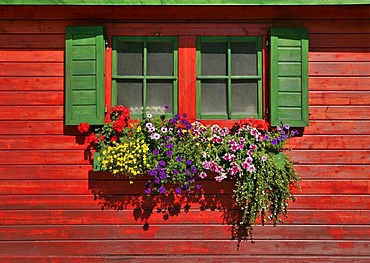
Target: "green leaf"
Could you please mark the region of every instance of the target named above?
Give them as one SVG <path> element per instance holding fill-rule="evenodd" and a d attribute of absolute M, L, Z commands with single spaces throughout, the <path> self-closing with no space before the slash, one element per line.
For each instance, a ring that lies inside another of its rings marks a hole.
<path fill-rule="evenodd" d="M 281 152 L 278 152 L 280 153 L 274 155 L 273 158 L 276 164 L 280 170 L 284 171 L 285 169 L 285 154 Z"/>
<path fill-rule="evenodd" d="M 94 171 L 101 171 L 101 161 L 99 160 L 100 154 L 100 152 L 95 152 L 94 155 L 94 161 L 93 165 Z"/>

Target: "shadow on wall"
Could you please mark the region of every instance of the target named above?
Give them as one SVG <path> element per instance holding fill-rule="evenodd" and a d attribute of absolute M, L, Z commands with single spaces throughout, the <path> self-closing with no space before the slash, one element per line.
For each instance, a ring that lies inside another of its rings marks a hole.
<path fill-rule="evenodd" d="M 236 207 L 232 194 L 232 189 L 235 183 L 232 179 L 227 183 L 220 184 L 211 179 L 204 181 L 204 187 L 189 194 L 183 195 L 175 195 L 171 194 L 165 195 L 144 195 L 144 185 L 148 178 L 136 179 L 134 182 L 124 177 L 113 176 L 108 172 L 101 172 L 89 171 L 89 189 L 100 206 L 102 210 L 132 210 L 133 220 L 143 222 L 143 231 L 149 230 L 149 218 L 155 213 L 161 214 L 164 221 L 171 220 L 171 217 L 178 216 L 182 213 L 188 213 L 190 209 L 197 209 L 201 211 L 217 211 L 221 212 L 223 224 L 230 225 L 230 239 L 240 241 L 253 238 L 247 235 L 246 226 L 239 225 L 242 214 L 240 209 Z M 204 193 L 208 191 L 211 193 Z"/>

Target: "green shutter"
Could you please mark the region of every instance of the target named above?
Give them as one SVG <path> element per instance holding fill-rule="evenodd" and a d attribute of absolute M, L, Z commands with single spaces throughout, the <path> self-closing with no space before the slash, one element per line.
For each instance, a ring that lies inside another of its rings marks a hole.
<path fill-rule="evenodd" d="M 279 126 L 281 123 L 288 124 L 293 127 L 304 127 L 308 126 L 308 33 L 306 29 L 271 28 L 271 35 L 270 48 L 271 54 L 270 69 L 270 120 L 272 126 Z"/>
<path fill-rule="evenodd" d="M 104 66 L 105 42 L 103 32 L 103 27 L 97 26 L 88 26 L 86 27 L 68 27 L 66 30 L 66 40 L 65 83 L 65 125 L 76 125 L 82 122 L 87 122 L 93 125 L 104 124 L 104 113 L 105 109 L 104 102 Z"/>

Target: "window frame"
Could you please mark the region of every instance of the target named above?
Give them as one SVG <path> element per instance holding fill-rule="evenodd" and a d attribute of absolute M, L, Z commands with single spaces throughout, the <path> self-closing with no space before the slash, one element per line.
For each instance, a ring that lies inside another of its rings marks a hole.
<path fill-rule="evenodd" d="M 142 103 L 143 109 L 142 114 L 131 114 L 131 118 L 144 118 L 147 114 L 147 95 L 147 82 L 151 80 L 163 80 L 172 81 L 173 87 L 172 86 L 173 98 L 172 105 L 170 105 L 174 114 L 178 112 L 178 96 L 179 98 L 178 89 L 178 40 L 176 36 L 112 36 L 112 83 L 112 106 L 116 105 L 117 99 L 117 82 L 120 80 L 142 80 Z M 147 51 L 147 42 L 173 42 L 173 75 L 160 75 L 154 76 L 147 75 L 147 66 L 148 62 Z M 117 45 L 119 41 L 134 42 L 143 42 L 143 72 L 141 76 L 137 75 L 127 75 L 125 76 L 118 74 L 117 53 Z M 151 114 L 155 117 L 159 117 L 160 114 Z M 168 116 L 173 116 L 173 114 L 168 114 Z"/>
<path fill-rule="evenodd" d="M 263 73 L 262 52 L 262 36 L 197 36 L 197 61 L 196 65 L 197 69 L 197 119 L 201 120 L 208 119 L 222 120 L 229 119 L 233 120 L 245 117 L 245 115 L 232 113 L 232 81 L 245 80 L 257 80 L 257 114 L 249 114 L 249 117 L 252 117 L 260 119 L 262 118 L 262 107 L 263 101 L 262 99 L 263 95 L 262 88 L 263 78 L 262 71 Z M 202 80 L 226 80 L 227 82 L 226 86 L 227 90 L 226 114 L 223 115 L 219 114 L 201 114 L 201 84 Z M 213 43 L 220 42 L 227 43 L 227 51 L 226 55 L 227 65 L 227 70 L 226 75 L 202 75 L 202 67 L 201 58 L 202 54 L 201 49 L 201 43 Z M 256 67 L 257 75 L 232 75 L 232 68 L 231 49 L 230 45 L 234 42 L 256 42 Z"/>
<path fill-rule="evenodd" d="M 240 37 L 259 37 L 261 40 L 261 51 L 262 73 L 261 95 L 259 101 L 260 112 L 257 118 L 266 118 L 268 103 L 268 80 L 266 72 L 268 68 L 266 56 L 267 50 L 266 41 L 269 34 L 269 29 L 273 26 L 269 24 L 228 23 L 144 23 L 131 23 L 113 24 L 107 23 L 103 25 L 106 29 L 107 49 L 106 47 L 105 92 L 105 98 L 107 113 L 106 120 L 108 120 L 111 110 L 114 105 L 113 100 L 112 49 L 113 37 L 138 37 L 166 36 L 177 37 L 178 41 L 178 84 L 177 97 L 178 105 L 177 114 L 187 113 L 189 121 L 193 121 L 198 120 L 205 124 L 216 123 L 222 125 L 230 126 L 235 120 L 221 119 L 201 119 L 197 118 L 197 104 L 196 97 L 197 93 L 196 54 L 196 40 L 198 36 L 210 36 L 217 37 L 221 36 Z M 246 118 L 252 116 L 243 116 Z"/>

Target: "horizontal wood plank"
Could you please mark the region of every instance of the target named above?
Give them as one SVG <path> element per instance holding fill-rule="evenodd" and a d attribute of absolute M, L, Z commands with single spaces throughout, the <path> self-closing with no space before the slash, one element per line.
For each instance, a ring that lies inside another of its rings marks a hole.
<path fill-rule="evenodd" d="M 99 210 L 103 207 L 113 209 L 115 203 L 118 209 L 120 201 L 123 209 L 133 209 L 138 207 L 150 209 L 153 205 L 153 201 L 146 201 L 145 197 L 126 194 L 119 195 L 101 194 L 100 198 L 92 193 L 89 195 L 30 195 L 1 195 L 2 201 L 0 205 L 0 210 L 51 210 L 55 209 L 62 210 Z M 370 210 L 370 195 L 309 195 L 295 194 L 296 201 L 290 204 L 289 210 L 299 209 L 334 210 L 347 210 L 351 209 L 362 210 Z M 186 207 L 191 206 L 192 209 L 204 209 L 208 210 L 231 209 L 235 200 L 229 195 L 211 195 L 207 194 L 199 198 L 195 196 L 170 198 L 166 201 L 168 206 L 175 205 L 179 207 L 184 211 Z M 160 207 L 162 203 L 158 202 L 156 206 Z M 161 199 L 166 200 L 166 198 Z"/>
<path fill-rule="evenodd" d="M 64 77 L 64 65 L 61 63 L 54 63 L 50 62 L 40 63 L 34 63 L 10 62 L 12 63 L 4 62 L 0 62 L 0 77 L 26 77 L 28 76 L 33 77 L 37 76 L 48 77 Z"/>
<path fill-rule="evenodd" d="M 0 90 L 5 91 L 39 91 L 43 90 L 56 91 L 63 91 L 64 87 L 64 77 L 2 77 L 0 80 Z"/>
<path fill-rule="evenodd" d="M 296 164 L 295 167 L 296 172 L 300 175 L 303 180 L 308 179 L 317 179 L 315 180 L 324 179 L 370 179 L 370 168 L 369 164 L 357 165 L 335 164 L 336 165 L 318 164 L 312 165 L 308 164 L 306 165 Z"/>
<path fill-rule="evenodd" d="M 58 149 L 66 149 L 64 150 L 73 149 L 80 149 L 81 151 L 85 150 L 88 145 L 84 144 L 86 137 L 84 136 L 52 136 L 48 135 L 42 136 L 37 135 L 37 136 L 18 135 L 14 136 L 6 136 L 0 135 L 0 150 L 26 149 L 41 149 L 45 150 Z"/>
<path fill-rule="evenodd" d="M 310 119 L 313 120 L 366 120 L 370 120 L 370 114 L 368 114 L 370 110 L 370 106 L 310 106 L 309 109 Z"/>
<path fill-rule="evenodd" d="M 288 153 L 291 158 L 293 162 L 297 162 L 299 164 L 343 164 L 370 164 L 370 150 L 325 150 L 327 151 L 319 150 L 295 150 Z"/>
<path fill-rule="evenodd" d="M 98 255 L 94 256 L 52 256 L 53 263 L 62 263 L 66 262 L 73 263 L 106 263 L 129 262 L 152 263 L 159 263 L 164 261 L 167 263 L 190 262 L 218 263 L 231 262 L 240 262 L 259 263 L 268 260 L 269 263 L 284 263 L 288 262 L 292 263 L 313 262 L 331 263 L 333 262 L 350 263 L 354 262 L 359 263 L 368 263 L 370 259 L 368 256 L 360 256 L 346 255 L 345 257 L 341 256 L 331 256 L 327 255 L 323 256 L 302 256 L 296 255 L 292 256 L 288 255 L 280 255 L 276 256 L 272 255 L 261 256 L 255 255 L 217 255 L 217 258 L 213 255 L 174 255 L 168 256 L 156 255 L 155 257 L 151 256 L 134 256 L 130 255 L 116 256 L 109 256 Z M 4 263 L 50 263 L 50 256 L 2 256 L 0 259 L 2 259 Z"/>
<path fill-rule="evenodd" d="M 347 33 L 351 34 L 356 33 L 354 34 L 363 33 L 370 33 L 369 24 L 369 20 L 354 19 L 350 20 L 344 19 L 329 19 L 325 20 L 317 19 L 310 20 L 304 20 L 303 23 L 304 27 L 309 28 L 309 32 L 317 34 L 318 33 L 322 34 L 325 33 L 337 33 L 342 34 Z"/>
<path fill-rule="evenodd" d="M 293 253 L 296 255 L 343 255 L 349 254 L 367 256 L 367 249 L 369 245 L 369 241 L 301 241 L 293 241 L 279 240 L 277 246 L 275 241 L 261 240 L 255 243 L 243 242 L 238 250 L 236 249 L 237 241 L 213 241 L 209 240 L 199 241 L 194 240 L 190 241 L 183 241 L 179 240 L 169 241 L 154 241 L 139 240 L 128 243 L 124 240 L 118 240 L 116 241 L 106 240 L 102 246 L 101 241 L 38 241 L 34 242 L 14 241 L 4 241 L 0 243 L 0 249 L 3 255 L 10 255 L 14 254 L 21 255 L 28 255 L 32 253 L 34 255 L 61 255 L 93 255 L 99 254 L 110 255 L 130 255 L 145 254 L 152 255 L 175 254 L 196 254 L 231 255 L 239 254 L 246 255 L 269 255 L 289 253 Z M 321 249 L 325 245 L 325 250 Z"/>
<path fill-rule="evenodd" d="M 73 210 L 50 210 L 46 211 L 42 210 L 12 210 L 4 211 L 0 210 L 0 216 L 3 226 L 10 225 L 112 225 L 123 224 L 128 226 L 131 225 L 139 225 L 143 226 L 146 222 L 150 224 L 199 224 L 203 225 L 220 224 L 225 223 L 226 218 L 233 215 L 235 211 L 202 211 L 190 209 L 188 212 L 180 211 L 180 214 L 176 213 L 171 216 L 162 211 L 142 210 L 124 210 L 120 211 L 110 210 L 99 211 Z M 370 210 L 291 210 L 287 212 L 289 217 L 284 219 L 284 225 L 368 225 L 368 221 L 370 214 Z M 356 221 L 352 218 L 356 214 Z"/>
<path fill-rule="evenodd" d="M 309 63 L 314 62 L 342 62 L 346 61 L 353 62 L 361 62 L 359 61 L 369 62 L 370 60 L 370 54 L 366 52 L 318 52 L 312 51 L 314 52 L 309 52 Z"/>
<path fill-rule="evenodd" d="M 328 76 L 332 77 L 337 76 L 370 76 L 370 62 L 309 62 L 309 77 Z"/>
<path fill-rule="evenodd" d="M 64 125 L 62 121 L 0 121 L 0 135 L 27 135 L 31 136 L 32 135 L 64 135 Z"/>
<path fill-rule="evenodd" d="M 315 106 L 326 105 L 348 105 L 352 106 L 359 105 L 370 105 L 370 91 L 352 91 L 348 92 L 338 91 L 311 91 L 309 94 L 309 105 Z"/>
<path fill-rule="evenodd" d="M 334 78 L 330 76 L 324 77 L 315 77 L 309 77 L 309 89 L 313 91 L 369 91 L 370 89 L 369 85 L 370 81 L 370 77 L 357 76 L 355 77 L 336 77 Z"/>
<path fill-rule="evenodd" d="M 57 165 L 44 164 L 34 165 L 28 165 L 24 164 L 16 165 L 11 164 L 9 165 L 0 165 L 0 180 L 10 180 L 14 179 L 25 180 L 64 180 L 86 180 L 90 170 L 92 170 L 92 165 L 88 164 L 84 165 L 67 165 L 69 164 Z"/>
<path fill-rule="evenodd" d="M 59 91 L 0 91 L 0 101 L 2 101 L 2 105 L 17 106 L 37 106 L 35 105 L 42 106 L 46 105 L 53 106 L 64 106 L 64 93 Z"/>
<path fill-rule="evenodd" d="M 29 150 L 9 151 L 3 150 L 5 151 L 0 151 L 0 165 L 4 164 L 6 165 L 10 164 L 14 165 L 21 164 L 19 165 L 48 164 L 46 165 L 55 164 L 65 165 L 72 164 L 79 164 L 77 165 L 87 164 L 86 156 L 84 156 L 84 152 L 80 150 L 63 150 L 65 151 L 57 150 Z"/>
<path fill-rule="evenodd" d="M 38 62 L 36 63 L 45 62 L 56 62 L 63 63 L 64 61 L 64 51 L 60 50 L 1 50 L 0 53 L 0 62 Z M 32 25 L 29 29 L 34 28 Z M 17 23 L 17 21 L 13 22 Z M 1 22 L 4 23 L 4 21 Z M 27 23 L 30 24 L 30 22 Z"/>
<path fill-rule="evenodd" d="M 355 6 L 347 5 L 345 6 L 310 6 L 310 8 L 303 6 L 291 6 L 287 8 L 283 6 L 224 6 L 220 8 L 217 6 L 197 6 L 196 8 L 189 6 L 105 6 L 80 6 L 78 7 L 66 6 L 6 6 L 2 7 L 0 14 L 3 19 L 91 19 L 106 19 L 107 17 L 120 20 L 123 18 L 130 20 L 146 18 L 148 21 L 159 20 L 170 20 L 203 19 L 201 20 L 210 19 L 212 20 L 221 18 L 226 19 L 239 19 L 243 20 L 254 19 L 285 19 L 288 17 L 293 20 L 296 19 L 329 19 L 348 19 L 348 17 L 353 17 L 359 19 L 368 19 L 368 10 L 360 6 Z"/>
<path fill-rule="evenodd" d="M 1 34 L 0 39 L 1 47 L 4 49 L 43 49 L 60 50 L 64 50 L 65 46 L 65 34 L 43 34 L 45 35 L 37 34 L 32 35 L 16 34 Z"/>
<path fill-rule="evenodd" d="M 122 225 L 79 225 L 57 226 L 59 225 L 47 226 L 38 225 L 32 226 L 4 226 L 0 227 L 0 241 L 32 241 L 63 240 L 103 240 L 101 241 L 114 239 L 127 240 L 149 240 L 153 239 L 158 240 L 224 240 L 226 243 L 230 238 L 230 230 L 228 225 L 211 225 L 207 226 L 201 225 L 150 225 L 146 231 L 139 225 L 132 225 L 128 226 Z M 332 239 L 355 240 L 365 240 L 370 233 L 370 228 L 367 226 L 355 226 L 337 225 L 333 226 L 327 225 L 313 225 L 309 226 L 299 225 L 281 225 L 274 227 L 270 225 L 264 226 L 254 226 L 253 240 L 257 242 L 260 240 L 277 240 L 281 239 L 286 240 L 328 240 Z"/>
<path fill-rule="evenodd" d="M 301 137 L 294 137 L 290 138 L 286 146 L 290 148 L 297 149 L 324 149 L 322 150 L 339 149 L 346 150 L 359 149 L 370 150 L 370 135 L 343 135 L 339 136 L 335 135 L 304 135 Z M 1 141 L 1 135 L 0 137 L 0 143 Z"/>
<path fill-rule="evenodd" d="M 64 106 L 44 106 L 42 107 L 38 106 L 0 106 L 0 121 L 4 120 L 8 121 L 8 120 L 12 121 L 17 120 L 22 121 L 27 120 L 31 121 L 44 120 L 48 120 L 52 121 L 59 120 L 59 121 L 63 120 L 64 110 Z"/>
<path fill-rule="evenodd" d="M 309 36 L 310 46 L 315 48 L 319 47 L 332 48 L 358 47 L 362 47 L 369 48 L 369 34 L 357 34 L 352 32 L 349 34 L 332 33 L 328 34 L 320 34 L 310 33 Z"/>
<path fill-rule="evenodd" d="M 345 120 L 335 121 L 337 120 L 332 121 L 328 120 L 310 120 L 309 127 L 305 128 L 302 134 L 307 135 L 353 135 L 351 136 L 358 135 L 370 135 L 370 121 L 364 120 L 348 120 L 350 121 Z"/>

